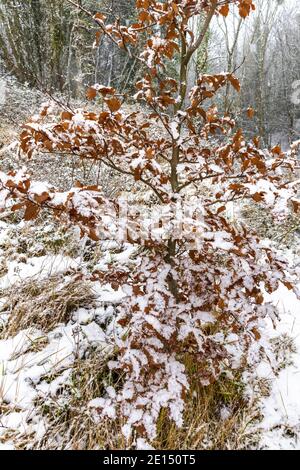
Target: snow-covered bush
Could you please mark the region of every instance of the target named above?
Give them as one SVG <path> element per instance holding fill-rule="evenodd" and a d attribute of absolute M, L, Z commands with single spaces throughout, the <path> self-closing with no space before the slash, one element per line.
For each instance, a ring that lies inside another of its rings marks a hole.
<path fill-rule="evenodd" d="M 34 182 L 22 171 L 9 174 L 0 173 L 1 205 L 13 204 L 12 210 L 25 209 L 25 220 L 33 220 L 43 206 L 66 218 L 94 240 L 113 239 L 129 243 L 138 248 L 132 269 L 124 268 L 121 258 L 107 270 L 95 272 L 95 278 L 123 290 L 126 295 L 118 308 L 118 322 L 124 332 L 117 337 L 118 359 L 110 363 L 110 367 L 125 374 L 116 389 L 108 386 L 106 395 L 93 402 L 102 418 L 124 417 L 123 433 L 129 440 L 133 431 L 152 440 L 156 435 L 156 424 L 162 409 L 166 408 L 178 427 L 183 425 L 183 414 L 190 378 L 185 365 L 190 357 L 195 362 L 199 384 L 208 385 L 225 373 L 257 360 L 264 343 L 260 330 L 261 321 L 267 316 L 277 317 L 273 305 L 264 302 L 264 293 L 276 290 L 280 282 L 293 289 L 293 277 L 288 265 L 246 228 L 233 226 L 225 216 L 228 203 L 246 199 L 265 205 L 275 217 L 285 217 L 290 207 L 299 209 L 295 185 L 288 182 L 288 174 L 296 165 L 296 145 L 285 155 L 278 146 L 266 153 L 259 149 L 259 141 L 245 142 L 242 130 L 236 130 L 231 116 L 220 116 L 212 101 L 219 89 L 230 84 L 239 92 L 239 83 L 233 74 L 201 75 L 189 93 L 187 87 L 189 63 L 200 46 L 213 16 L 218 14 L 227 15 L 229 2 L 237 4 L 241 16 L 246 17 L 254 7 L 252 0 L 221 1 L 213 0 L 158 1 L 137 0 L 138 23 L 124 27 L 119 21 L 111 25 L 106 24 L 104 14 L 98 13 L 93 18 L 100 28 L 96 40 L 104 34 L 134 57 L 140 37 L 147 32 L 149 38 L 142 53 L 135 58 L 144 66 L 144 78 L 137 83 L 137 92 L 133 99 L 145 103 L 145 112 L 125 113 L 122 109 L 122 97 L 115 89 L 97 84 L 86 92 L 90 100 L 100 97 L 104 108 L 98 113 L 82 110 L 64 109 L 58 118 L 47 106 L 25 126 L 21 137 L 20 150 L 30 158 L 35 151 L 76 156 L 82 159 L 99 160 L 111 170 L 131 177 L 139 195 L 139 205 L 119 199 L 109 199 L 99 187 L 86 187 L 79 184 L 65 193 L 46 183 Z M 205 16 L 198 38 L 189 28 L 190 20 L 200 14 Z M 178 77 L 165 76 L 165 64 L 177 58 L 179 65 Z M 153 130 L 158 121 L 164 130 L 164 135 L 156 135 Z M 141 204 L 143 193 L 146 200 Z"/>

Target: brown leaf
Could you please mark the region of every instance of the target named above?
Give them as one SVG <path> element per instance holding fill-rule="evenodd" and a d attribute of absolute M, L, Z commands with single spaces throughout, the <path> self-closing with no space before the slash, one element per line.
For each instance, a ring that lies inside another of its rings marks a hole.
<path fill-rule="evenodd" d="M 300 210 L 300 201 L 292 200 L 293 209 L 295 213 L 298 213 Z"/>
<path fill-rule="evenodd" d="M 256 340 L 259 341 L 261 339 L 261 335 L 257 329 L 255 327 L 254 329 L 253 327 L 252 332 L 254 335 Z"/>
<path fill-rule="evenodd" d="M 116 90 L 112 87 L 105 87 L 103 86 L 99 88 L 99 93 L 104 96 L 108 95 L 112 95 L 115 94 Z"/>
<path fill-rule="evenodd" d="M 253 108 L 249 107 L 247 110 L 247 115 L 249 119 L 252 119 L 254 116 L 255 112 Z"/>
<path fill-rule="evenodd" d="M 96 34 L 96 45 L 98 46 L 100 42 L 100 39 L 102 35 L 102 31 L 97 31 Z"/>
<path fill-rule="evenodd" d="M 223 5 L 219 10 L 220 14 L 224 16 L 225 17 L 227 17 L 229 13 L 229 5 L 227 4 L 225 5 Z"/>
<path fill-rule="evenodd" d="M 94 241 L 99 241 L 99 236 L 97 234 L 95 229 L 93 228 L 92 227 L 89 231 L 89 237 Z"/>
<path fill-rule="evenodd" d="M 264 198 L 262 194 L 260 193 L 254 193 L 256 194 L 252 195 L 252 199 L 256 202 L 260 202 L 264 200 Z"/>
<path fill-rule="evenodd" d="M 95 99 L 96 95 L 97 97 L 97 92 L 95 88 L 91 87 L 87 90 L 86 94 L 87 98 L 87 99 L 91 100 Z"/>
<path fill-rule="evenodd" d="M 258 137 L 254 137 L 253 140 L 254 145 L 258 148 L 259 148 L 260 144 L 260 138 Z"/>
<path fill-rule="evenodd" d="M 23 208 L 24 206 L 24 202 L 20 202 L 22 203 L 18 203 L 12 206 L 11 210 L 14 211 L 16 211 Z"/>
<path fill-rule="evenodd" d="M 133 287 L 133 293 L 135 296 L 139 296 L 144 294 L 144 293 L 139 286 L 135 285 Z"/>
<path fill-rule="evenodd" d="M 149 21 L 147 20 L 151 19 L 150 14 L 146 11 L 144 10 L 139 13 L 139 20 L 142 22 Z"/>
<path fill-rule="evenodd" d="M 235 90 L 239 92 L 241 88 L 239 80 L 234 76 L 234 75 L 230 74 L 229 73 L 228 78 L 231 84 L 235 89 Z"/>
<path fill-rule="evenodd" d="M 25 221 L 29 221 L 32 220 L 36 218 L 40 210 L 38 206 L 29 201 L 27 201 L 26 204 L 26 208 L 24 216 Z"/>
<path fill-rule="evenodd" d="M 106 17 L 105 15 L 99 12 L 95 14 L 94 17 L 95 19 L 100 21 L 101 22 L 105 21 Z"/>
<path fill-rule="evenodd" d="M 281 147 L 278 145 L 272 148 L 272 153 L 275 154 L 280 155 L 282 152 Z"/>
<path fill-rule="evenodd" d="M 62 111 L 61 118 L 63 120 L 68 120 L 68 121 L 72 120 L 73 116 L 73 114 L 72 113 L 68 111 L 64 111 L 63 113 Z"/>
<path fill-rule="evenodd" d="M 248 16 L 249 12 L 249 11 L 245 5 L 243 3 L 239 8 L 239 13 L 242 18 L 246 18 Z"/>
<path fill-rule="evenodd" d="M 34 197 L 35 201 L 40 204 L 41 204 L 47 200 L 49 199 L 49 193 L 47 192 L 42 192 L 44 193 L 37 195 L 37 193 Z"/>
<path fill-rule="evenodd" d="M 282 282 L 288 289 L 289 290 L 293 290 L 294 287 L 293 286 L 289 281 L 282 281 Z"/>
<path fill-rule="evenodd" d="M 114 97 L 110 99 L 105 100 L 111 112 L 115 112 L 119 110 L 121 106 L 121 104 L 120 100 Z"/>
<path fill-rule="evenodd" d="M 218 208 L 217 213 L 218 214 L 219 214 L 225 211 L 226 210 L 226 206 L 222 206 Z"/>
<path fill-rule="evenodd" d="M 138 168 L 135 168 L 134 173 L 134 177 L 135 181 L 139 181 L 141 177 L 142 172 L 140 167 L 136 167 Z"/>
<path fill-rule="evenodd" d="M 137 8 L 142 8 L 147 9 L 150 5 L 150 0 L 137 0 L 136 3 Z"/>

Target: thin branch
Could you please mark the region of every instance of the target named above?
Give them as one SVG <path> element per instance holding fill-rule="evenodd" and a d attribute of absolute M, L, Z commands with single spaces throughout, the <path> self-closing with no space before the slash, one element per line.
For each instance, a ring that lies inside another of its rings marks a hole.
<path fill-rule="evenodd" d="M 201 31 L 197 39 L 194 44 L 191 45 L 186 54 L 184 61 L 185 65 L 187 65 L 195 51 L 200 47 L 203 41 L 208 30 L 210 24 L 217 8 L 218 4 L 217 0 L 213 0 L 213 1 L 210 8 L 208 12 L 204 23 Z"/>

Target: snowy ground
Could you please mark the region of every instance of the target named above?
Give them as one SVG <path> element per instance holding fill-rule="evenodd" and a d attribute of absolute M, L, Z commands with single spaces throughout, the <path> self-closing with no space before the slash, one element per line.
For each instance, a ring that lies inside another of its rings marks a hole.
<path fill-rule="evenodd" d="M 269 449 L 277 449 L 290 450 L 295 449 L 300 450 L 300 302 L 293 293 L 282 285 L 272 296 L 272 300 L 278 307 L 280 314 L 280 321 L 275 330 L 270 323 L 266 326 L 268 335 L 273 339 L 283 334 L 287 335 L 287 341 L 292 338 L 295 350 L 291 357 L 291 364 L 281 370 L 278 375 L 273 373 L 271 365 L 263 362 L 257 370 L 258 376 L 271 381 L 271 392 L 269 396 L 262 400 L 261 405 L 263 420 L 260 426 L 262 430 L 261 447 Z M 284 360 L 285 354 L 282 355 Z"/>
<path fill-rule="evenodd" d="M 16 288 L 29 281 L 37 283 L 61 275 L 61 282 L 56 289 L 63 288 L 68 279 L 82 268 L 82 256 L 70 256 L 66 254 L 46 254 L 38 244 L 35 250 L 41 250 L 41 255 L 35 256 L 32 244 L 29 249 L 33 256 L 15 255 L 19 248 L 16 241 L 11 238 L 10 225 L 0 221 L 0 262 L 6 266 L 0 277 L 0 329 L 1 337 L 0 346 L 0 449 L 27 448 L 40 442 L 47 433 L 48 421 L 37 404 L 62 407 L 67 396 L 60 392 L 64 387 L 73 390 L 72 374 L 75 364 L 93 352 L 104 358 L 112 349 L 117 331 L 115 316 L 115 306 L 124 295 L 120 289 L 116 292 L 108 285 L 102 286 L 97 282 L 92 283 L 94 301 L 91 307 L 80 307 L 72 313 L 69 322 L 59 324 L 50 331 L 46 332 L 34 326 L 20 331 L 14 336 L 5 336 L 5 326 L 13 312 L 13 306 L 9 306 L 7 289 Z M 282 286 L 272 296 L 272 300 L 278 307 L 280 314 L 280 321 L 275 330 L 271 323 L 265 324 L 265 334 L 273 341 L 283 341 L 278 356 L 278 362 L 282 362 L 282 367 L 278 374 L 267 360 L 262 362 L 256 371 L 256 378 L 265 380 L 270 386 L 270 394 L 260 401 L 262 420 L 254 425 L 261 434 L 259 448 L 264 449 L 300 449 L 300 302 L 286 287 Z M 113 254 L 108 250 L 104 251 L 95 264 L 93 269 L 102 268 L 114 258 L 126 262 L 132 255 L 132 249 L 126 248 L 123 253 Z M 60 436 L 57 436 L 57 448 L 60 444 Z M 34 234 L 39 233 L 34 227 Z M 93 411 L 84 410 L 85 414 Z M 46 224 L 45 233 L 49 229 Z"/>
<path fill-rule="evenodd" d="M 101 299 L 98 307 L 88 310 L 81 308 L 73 313 L 71 321 L 65 325 L 61 324 L 47 334 L 39 329 L 33 328 L 20 331 L 16 336 L 0 340 L 0 406 L 4 412 L 0 420 L 0 438 L 5 436 L 5 445 L 11 445 L 20 436 L 28 436 L 33 434 L 36 441 L 42 438 L 46 430 L 44 419 L 37 412 L 35 405 L 38 399 L 48 400 L 55 397 L 59 388 L 70 380 L 73 365 L 78 358 L 82 358 L 90 348 L 96 349 L 103 355 L 110 349 L 105 333 L 99 324 L 103 323 L 110 312 L 101 307 Z M 71 263 L 69 259 L 50 255 L 46 261 L 52 266 L 51 272 L 65 272 Z M 27 276 L 38 280 L 37 269 L 42 263 L 31 258 L 26 272 Z M 25 280 L 25 268 L 21 265 L 19 273 Z M 8 286 L 8 275 L 5 275 L 0 282 Z M 8 313 L 4 312 L 0 317 L 2 322 L 6 321 Z M 42 267 L 39 274 L 44 277 L 45 271 Z M 15 283 L 15 276 L 10 276 L 11 281 Z M 5 304 L 5 298 L 0 301 Z M 13 437 L 11 443 L 9 435 Z"/>

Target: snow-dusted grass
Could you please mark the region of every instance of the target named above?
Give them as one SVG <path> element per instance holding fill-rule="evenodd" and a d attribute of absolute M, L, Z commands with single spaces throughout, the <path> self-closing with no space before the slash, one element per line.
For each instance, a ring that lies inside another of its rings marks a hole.
<path fill-rule="evenodd" d="M 84 280 L 81 273 L 108 271 L 110 263 L 117 262 L 128 263 L 134 254 L 132 248 L 117 249 L 114 245 L 106 243 L 99 247 L 92 247 L 78 239 L 78 247 L 73 250 L 75 258 L 69 257 L 70 249 L 63 244 L 60 252 L 55 251 L 45 256 L 43 247 L 47 247 L 53 233 L 43 221 L 35 226 L 25 227 L 17 221 L 1 224 L 2 271 L 0 281 L 2 295 L 0 305 L 0 444 L 20 448 L 64 449 L 69 448 L 117 448 L 122 449 L 143 444 L 133 442 L 126 444 L 121 432 L 122 422 L 98 424 L 97 410 L 88 404 L 103 395 L 106 386 L 122 383 L 122 376 L 108 370 L 107 360 L 115 354 L 115 339 L 120 334 L 116 319 L 116 305 L 125 297 L 121 289 L 115 290 L 109 285 Z M 252 421 L 255 415 L 243 398 L 243 387 L 239 376 L 232 379 L 224 378 L 217 385 L 205 389 L 200 387 L 197 380 L 197 371 L 192 370 L 193 362 L 187 357 L 187 364 L 195 378 L 185 417 L 186 423 L 184 429 L 178 431 L 163 413 L 159 422 L 159 432 L 155 447 L 160 448 L 237 448 L 246 446 L 249 441 L 248 423 Z M 38 244 L 27 243 L 27 239 L 34 238 L 34 231 L 39 234 Z M 73 237 L 65 236 L 65 243 L 76 244 Z"/>
<path fill-rule="evenodd" d="M 224 378 L 217 384 L 204 388 L 195 383 L 189 397 L 189 404 L 185 413 L 185 423 L 183 429 L 178 429 L 168 418 L 165 412 L 161 414 L 158 425 L 158 438 L 151 444 L 158 449 L 238 449 L 247 447 L 258 439 L 250 424 L 257 418 L 257 408 L 249 407 L 243 396 L 243 386 L 238 377 L 231 380 Z M 115 385 L 122 380 L 122 376 L 111 376 L 104 363 L 99 363 L 99 359 L 92 356 L 89 360 L 81 361 L 73 368 L 72 381 L 72 387 L 76 387 L 76 393 L 71 393 L 71 388 L 67 387 L 68 393 L 68 404 L 64 406 L 55 398 L 42 408 L 48 422 L 47 432 L 41 444 L 43 448 L 58 448 L 108 449 L 131 449 L 142 444 L 134 441 L 125 442 L 121 429 L 123 423 L 119 420 L 113 422 L 109 421 L 99 423 L 97 412 L 86 404 L 97 405 L 97 397 L 103 393 L 103 383 Z M 55 441 L 56 436 L 61 436 L 60 442 Z"/>
<path fill-rule="evenodd" d="M 127 264 L 134 258 L 134 251 L 126 246 L 121 249 L 110 243 L 96 246 L 67 233 L 57 239 L 57 243 L 53 244 L 53 228 L 45 220 L 26 226 L 16 221 L 0 222 L 0 387 L 0 448 L 85 449 L 120 449 L 142 446 L 141 442 L 125 442 L 121 432 L 122 422 L 98 423 L 97 408 L 88 405 L 104 395 L 106 386 L 122 384 L 123 377 L 108 370 L 107 361 L 115 356 L 117 338 L 121 330 L 117 323 L 117 306 L 124 296 L 121 288 L 117 292 L 109 285 L 84 280 L 84 276 L 99 271 L 109 272 L 109 265 L 115 262 Z M 264 328 L 273 350 L 268 359 L 264 358 L 256 371 L 237 371 L 233 377 L 224 377 L 215 384 L 204 388 L 200 386 L 192 358 L 186 357 L 186 366 L 193 379 L 183 429 L 177 429 L 162 412 L 159 420 L 157 440 L 151 444 L 160 449 L 221 449 L 266 448 L 299 449 L 300 421 L 300 301 L 286 288 L 282 286 L 271 298 L 278 307 L 280 321 L 276 327 L 267 321 Z"/>
<path fill-rule="evenodd" d="M 5 329 L 6 336 L 10 336 L 21 330 L 33 327 L 41 328 L 45 332 L 49 332 L 60 323 L 67 324 L 70 320 L 74 311 L 80 307 L 89 306 L 87 307 L 92 308 L 94 301 L 94 296 L 91 285 L 75 275 L 53 276 L 44 279 L 40 279 L 37 281 L 33 279 L 27 280 L 20 285 L 10 288 L 7 293 L 6 301 L 1 308 L 12 311 L 14 315 L 10 315 Z"/>

